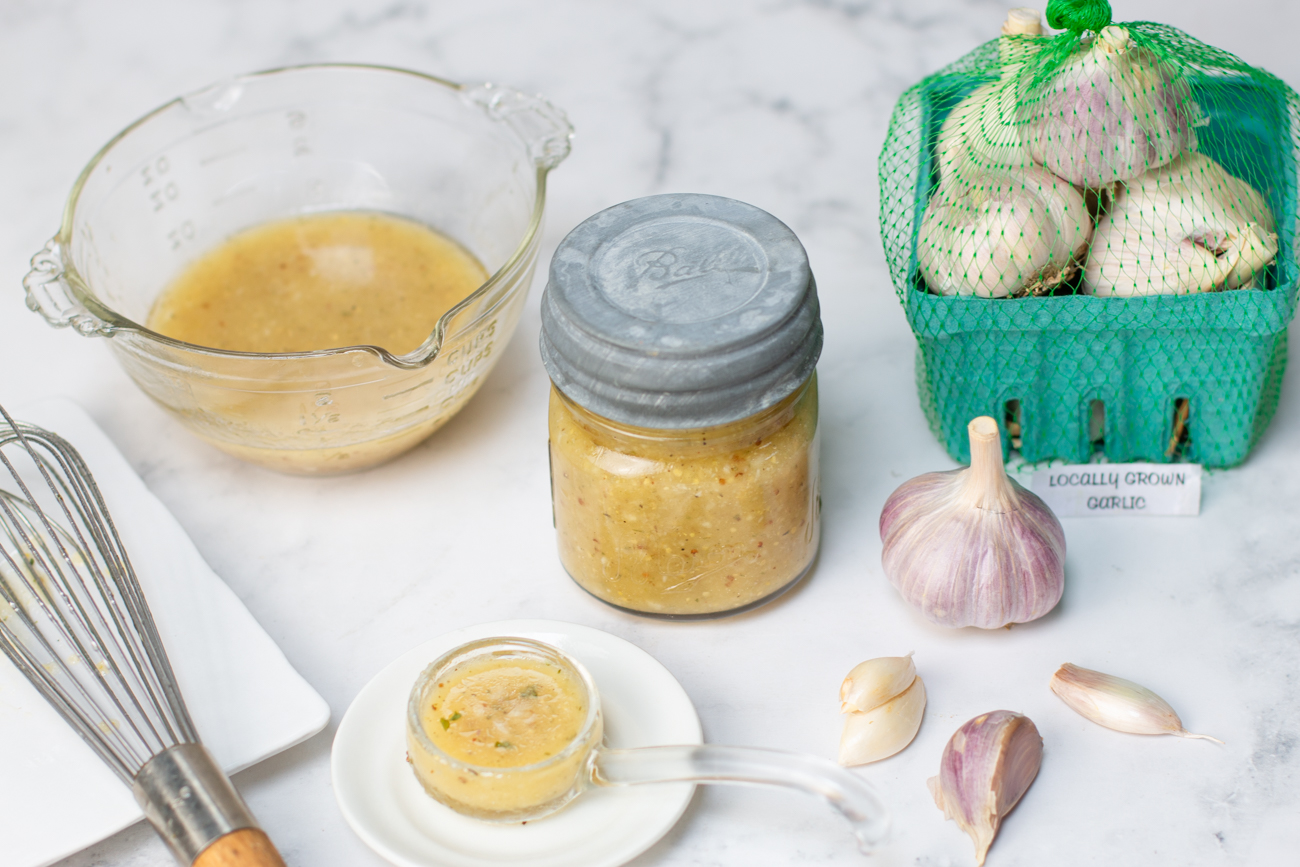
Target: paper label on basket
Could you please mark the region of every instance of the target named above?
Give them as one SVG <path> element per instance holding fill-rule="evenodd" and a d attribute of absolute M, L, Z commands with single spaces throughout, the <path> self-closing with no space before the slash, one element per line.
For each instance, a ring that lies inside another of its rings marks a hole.
<path fill-rule="evenodd" d="M 1043 499 L 1057 516 L 1172 515 L 1199 515 L 1202 467 L 1196 464 L 1167 464 L 1130 463 L 1126 464 L 1096 464 L 1054 467 L 1034 472 L 1032 491 Z"/>

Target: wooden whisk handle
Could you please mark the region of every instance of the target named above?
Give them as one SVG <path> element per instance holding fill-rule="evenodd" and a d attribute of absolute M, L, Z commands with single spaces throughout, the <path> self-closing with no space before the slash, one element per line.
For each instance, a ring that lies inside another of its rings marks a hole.
<path fill-rule="evenodd" d="M 189 742 L 173 746 L 154 756 L 135 775 L 131 788 L 147 817 L 180 864 L 195 867 L 285 867 L 284 862 L 222 769 L 200 743 Z"/>
<path fill-rule="evenodd" d="M 219 838 L 202 851 L 193 863 L 192 867 L 285 867 L 285 863 L 271 841 L 263 831 L 253 828 L 244 828 L 229 833 Z"/>

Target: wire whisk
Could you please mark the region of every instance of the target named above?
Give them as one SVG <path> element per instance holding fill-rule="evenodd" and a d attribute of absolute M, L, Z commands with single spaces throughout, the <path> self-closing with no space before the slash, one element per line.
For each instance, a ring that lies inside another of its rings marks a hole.
<path fill-rule="evenodd" d="M 16 421 L 0 406 L 0 645 L 10 660 L 132 791 L 153 825 L 182 865 L 283 867 L 282 860 L 222 770 L 203 747 L 178 688 L 162 642 L 128 556 L 92 474 L 76 450 L 60 436 L 35 426 Z"/>

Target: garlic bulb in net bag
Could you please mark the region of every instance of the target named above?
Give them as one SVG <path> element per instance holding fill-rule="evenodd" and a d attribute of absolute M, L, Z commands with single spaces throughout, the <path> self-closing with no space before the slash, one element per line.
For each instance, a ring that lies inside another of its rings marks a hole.
<path fill-rule="evenodd" d="M 1274 217 L 1260 193 L 1203 154 L 1187 153 L 1168 164 L 1117 186 L 1112 199 L 1101 217 L 1085 264 L 1083 292 L 1104 296 L 1129 296 L 1196 293 L 1221 289 L 1251 288 L 1279 250 Z"/>
<path fill-rule="evenodd" d="M 973 295 L 992 298 L 1047 292 L 1074 274 L 1092 236 L 1092 222 L 1081 191 L 1038 166 L 1019 170 L 978 175 L 967 183 L 954 179 L 939 189 L 928 204 L 917 241 L 918 268 L 932 291 L 946 295 Z"/>
<path fill-rule="evenodd" d="M 1160 51 L 1148 44 L 1140 27 L 1109 25 L 1094 34 L 1082 35 L 1077 42 L 1053 42 L 1051 50 L 1040 53 L 1025 98 L 1016 113 L 1023 145 L 1031 159 L 1076 185 L 1093 188 L 1135 177 L 1152 168 L 1167 164 L 1181 153 L 1197 148 L 1195 125 L 1200 122 L 1200 111 L 1182 74 Z"/>
<path fill-rule="evenodd" d="M 1023 145 L 1016 117 L 1018 106 L 1025 95 L 1027 78 L 1019 72 L 1042 46 L 1044 41 L 1032 38 L 1042 32 L 1036 11 L 1032 21 L 1017 20 L 1016 15 L 1030 10 L 1015 9 L 1004 28 L 1004 35 L 997 43 L 999 78 L 978 87 L 955 106 L 943 124 L 938 139 L 935 159 L 941 183 L 994 171 L 1009 171 L 1031 167 L 1034 163 Z"/>
<path fill-rule="evenodd" d="M 996 42 L 998 77 L 974 89 L 954 106 L 940 129 L 934 150 L 939 185 L 926 210 L 917 242 L 918 267 L 930 288 L 940 294 L 997 298 L 1049 291 L 1074 273 L 1093 229 L 1081 192 L 1033 162 L 1023 145 L 1015 119 L 1028 79 L 1021 70 L 1043 46 L 1040 20 L 1036 10 L 1016 9 L 1010 13 L 1001 38 Z"/>

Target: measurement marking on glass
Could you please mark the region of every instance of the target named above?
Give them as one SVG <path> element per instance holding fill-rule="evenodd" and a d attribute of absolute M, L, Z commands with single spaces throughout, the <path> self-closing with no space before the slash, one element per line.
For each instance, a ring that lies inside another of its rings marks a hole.
<path fill-rule="evenodd" d="M 175 251 L 179 249 L 187 242 L 193 240 L 196 235 L 196 230 L 192 220 L 186 220 L 168 233 L 167 237 L 171 244 L 171 250 Z"/>
<path fill-rule="evenodd" d="M 423 388 L 429 385 L 434 381 L 433 378 L 428 378 L 410 387 L 382 396 L 385 401 L 397 397 L 408 394 L 418 389 Z"/>
<path fill-rule="evenodd" d="M 250 150 L 247 146 L 242 146 L 237 148 L 208 156 L 203 158 L 198 161 L 198 166 L 207 166 L 222 160 L 237 156 Z"/>

